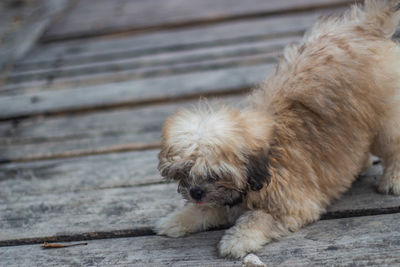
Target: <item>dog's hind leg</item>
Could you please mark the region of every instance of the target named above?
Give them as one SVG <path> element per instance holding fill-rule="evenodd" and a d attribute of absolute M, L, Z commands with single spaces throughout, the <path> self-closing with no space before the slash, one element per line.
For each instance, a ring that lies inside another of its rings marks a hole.
<path fill-rule="evenodd" d="M 383 163 L 384 171 L 378 183 L 378 191 L 385 194 L 389 194 L 400 195 L 400 112 L 400 107 L 392 109 L 394 110 L 388 118 L 381 121 L 381 128 L 376 137 L 372 145 L 372 153 L 381 158 Z"/>

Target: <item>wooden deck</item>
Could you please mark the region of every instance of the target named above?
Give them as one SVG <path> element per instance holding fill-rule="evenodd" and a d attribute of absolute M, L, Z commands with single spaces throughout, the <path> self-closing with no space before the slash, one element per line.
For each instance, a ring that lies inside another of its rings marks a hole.
<path fill-rule="evenodd" d="M 201 97 L 239 105 L 250 88 L 261 82 L 272 72 L 278 56 L 286 44 L 297 41 L 319 16 L 341 11 L 354 0 L 294 0 L 290 1 L 240 0 L 131 0 L 51 0 L 13 1 L 23 3 L 15 5 L 0 4 L 0 39 L 2 47 L 0 53 L 0 132 L 0 266 L 241 266 L 242 262 L 217 257 L 216 246 L 223 233 L 223 229 L 201 233 L 178 239 L 155 236 L 151 229 L 156 221 L 183 204 L 174 184 L 163 183 L 156 169 L 161 127 L 167 117 L 182 107 L 190 106 Z M 323 219 L 280 241 L 269 244 L 257 254 L 267 266 L 400 266 L 400 198 L 376 193 L 374 185 L 383 168 L 378 163 L 355 182 L 352 189 L 330 207 Z M 40 245 L 45 241 L 69 244 L 85 240 L 89 245 L 55 249 L 41 249 Z M 23 21 L 13 25 L 14 16 Z"/>

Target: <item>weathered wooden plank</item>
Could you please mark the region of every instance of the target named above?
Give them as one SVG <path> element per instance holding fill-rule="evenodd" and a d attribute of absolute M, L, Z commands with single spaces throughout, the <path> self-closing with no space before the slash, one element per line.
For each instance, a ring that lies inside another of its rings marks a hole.
<path fill-rule="evenodd" d="M 172 62 L 167 65 L 152 64 L 148 66 L 140 64 L 142 62 L 130 62 L 126 60 L 115 62 L 103 63 L 93 67 L 64 70 L 52 72 L 24 74 L 15 76 L 11 74 L 6 82 L 25 85 L 32 85 L 47 84 L 50 78 L 52 84 L 59 84 L 57 83 L 69 84 L 74 83 L 75 79 L 84 80 L 94 83 L 107 79 L 115 79 L 116 77 L 124 77 L 128 78 L 132 81 L 137 79 L 141 79 L 151 77 L 165 76 L 199 71 L 234 67 L 258 64 L 263 64 L 277 61 L 276 57 L 280 51 L 274 52 L 262 52 L 258 53 L 254 51 L 245 55 L 240 55 L 240 51 L 236 51 L 239 53 L 226 56 L 205 58 L 201 60 L 183 61 Z M 175 56 L 171 54 L 171 59 Z"/>
<path fill-rule="evenodd" d="M 37 196 L 44 194 L 55 194 L 59 193 L 101 190 L 113 188 L 139 186 L 143 185 L 160 183 L 161 179 L 158 173 L 157 168 L 158 161 L 157 156 L 158 150 L 151 150 L 108 154 L 76 158 L 37 161 L 33 162 L 4 164 L 0 165 L 0 196 L 5 199 L 12 197 L 13 194 Z"/>
<path fill-rule="evenodd" d="M 17 60 L 23 56 L 33 45 L 43 32 L 45 28 L 50 22 L 53 16 L 63 10 L 67 4 L 67 0 L 52 0 L 48 1 L 42 0 L 32 0 L 30 1 L 1 1 L 0 6 L 0 70 L 12 66 L 15 60 Z"/>
<path fill-rule="evenodd" d="M 16 176 L 0 181 L 1 194 L 0 205 L 0 244 L 5 245 L 24 243 L 40 242 L 45 239 L 56 240 L 70 240 L 86 238 L 100 238 L 119 233 L 118 231 L 124 230 L 131 235 L 144 232 L 150 232 L 152 226 L 158 218 L 167 214 L 183 204 L 174 184 L 145 184 L 154 182 L 154 178 L 157 172 L 154 159 L 150 160 L 145 167 L 150 169 L 143 172 L 148 176 L 132 178 L 130 182 L 126 172 L 143 163 L 140 154 L 132 155 L 132 167 L 124 167 L 128 159 L 122 160 L 121 170 L 114 172 L 106 169 L 117 161 L 118 155 L 108 162 L 106 157 L 89 160 L 82 158 L 71 161 L 64 167 L 57 163 L 51 165 L 51 162 L 35 164 L 19 165 L 16 169 Z M 374 184 L 376 177 L 368 176 L 356 182 L 351 190 L 329 208 L 326 218 L 346 217 L 356 215 L 391 213 L 400 211 L 400 198 L 389 195 L 381 195 L 375 192 Z M 87 167 L 81 168 L 85 161 L 91 166 L 99 169 L 94 169 Z M 18 188 L 17 192 L 10 193 L 7 187 L 12 188 Z M 31 168 L 34 177 L 26 178 Z M 139 183 L 140 178 L 144 179 L 141 186 L 132 186 Z M 34 188 L 36 184 L 42 188 Z M 67 181 L 72 181 L 69 186 Z M 108 184 L 109 188 L 103 184 Z"/>
<path fill-rule="evenodd" d="M 197 104 L 198 100 L 159 105 L 152 105 L 130 109 L 126 109 L 110 111 L 99 111 L 94 113 L 60 116 L 49 118 L 38 117 L 18 122 L 11 121 L 0 123 L 0 162 L 15 161 L 22 161 L 38 159 L 66 157 L 72 156 L 114 152 L 124 150 L 142 149 L 159 143 L 161 134 L 161 128 L 168 116 L 185 107 L 190 107 Z M 229 104 L 239 106 L 246 96 L 242 95 L 235 97 L 213 98 L 207 102 L 211 104 Z"/>
<path fill-rule="evenodd" d="M 339 11 L 335 9 L 322 12 L 301 14 L 296 16 L 278 17 L 270 21 L 260 21 L 256 20 L 250 23 L 243 22 L 239 25 L 225 25 L 209 29 L 202 28 L 184 32 L 170 32 L 162 34 L 138 36 L 130 41 L 120 43 L 120 39 L 114 39 L 91 43 L 90 47 L 75 47 L 67 46 L 61 53 L 57 52 L 53 53 L 51 47 L 45 46 L 38 47 L 39 53 L 45 53 L 43 62 L 35 60 L 35 53 L 25 58 L 29 59 L 33 57 L 33 64 L 24 65 L 29 70 L 52 66 L 74 65 L 86 62 L 102 62 L 103 65 L 107 66 L 106 62 L 115 58 L 126 58 L 149 54 L 157 56 L 160 52 L 173 51 L 196 51 L 203 47 L 210 47 L 222 48 L 227 45 L 252 43 L 261 40 L 269 39 L 279 34 L 286 36 L 297 36 L 312 24 L 319 15 Z M 185 72 L 204 69 L 220 68 L 226 66 L 230 67 L 242 64 L 253 64 L 257 62 L 265 62 L 269 57 L 265 59 L 253 53 L 254 57 L 247 60 L 224 62 L 208 65 L 200 64 L 185 66 L 178 66 L 167 71 L 163 71 L 157 68 L 137 72 L 129 70 L 122 68 L 108 68 L 111 72 L 95 75 L 84 74 L 76 77 L 58 77 L 52 74 L 45 75 L 44 80 L 27 81 L 25 77 L 19 81 L 16 77 L 13 84 L 10 79 L 5 85 L 0 87 L 0 91 L 4 93 L 15 94 L 27 91 L 38 91 L 48 88 L 52 90 L 62 88 L 69 88 L 114 81 L 125 81 L 151 75 L 165 75 L 174 72 Z M 253 34 L 265 31 L 267 35 L 258 36 Z M 75 57 L 75 51 L 83 50 L 83 54 L 79 52 Z M 104 71 L 104 66 L 96 67 Z"/>
<path fill-rule="evenodd" d="M 145 1 L 130 1 L 116 0 L 111 2 L 106 0 L 88 0 L 84 1 L 80 1 L 65 15 L 50 27 L 42 39 L 46 41 L 61 39 L 75 38 L 85 36 L 94 36 L 108 33 L 119 32 L 129 30 L 141 30 L 153 28 L 167 28 L 173 26 L 192 25 L 197 23 L 223 21 L 237 17 L 246 17 L 275 14 L 324 7 L 328 7 L 346 5 L 355 1 L 343 0 L 297 0 L 288 2 L 282 1 L 274 1 L 250 0 L 245 2 L 238 0 L 209 0 L 201 1 L 191 0 L 183 2 L 179 0 L 167 0 L 162 2 L 153 0 Z"/>
<path fill-rule="evenodd" d="M 177 29 L 173 31 L 166 31 L 136 35 L 131 35 L 115 36 L 111 38 L 80 39 L 78 40 L 58 43 L 40 44 L 16 64 L 15 69 L 20 70 L 27 70 L 47 67 L 55 65 L 77 65 L 90 62 L 102 62 L 117 58 L 126 58 L 175 51 L 191 50 L 207 47 L 214 47 L 272 39 L 280 36 L 299 35 L 313 24 L 319 16 L 343 11 L 343 8 L 336 9 L 310 11 L 303 13 L 236 21 L 187 29 Z"/>
<path fill-rule="evenodd" d="M 267 245 L 257 254 L 267 266 L 395 266 L 400 265 L 400 256 L 398 252 L 400 248 L 400 233 L 399 214 L 385 215 L 320 221 L 282 239 Z M 78 265 L 151 266 L 241 266 L 241 261 L 221 258 L 217 256 L 216 245 L 223 235 L 223 231 L 212 231 L 175 239 L 156 236 L 149 236 L 88 241 L 89 245 L 82 247 L 72 247 L 64 249 L 43 250 L 37 245 L 0 248 L 0 257 L 4 266 L 25 266 L 29 265 L 42 266 Z"/>
<path fill-rule="evenodd" d="M 72 90 L 66 89 L 62 89 L 54 91 L 44 91 L 13 96 L 4 96 L 0 98 L 0 119 L 8 119 L 43 114 L 49 114 L 76 111 L 125 105 L 135 105 L 148 102 L 163 101 L 179 98 L 225 92 L 243 92 L 243 88 L 247 88 L 251 87 L 265 79 L 266 75 L 271 72 L 274 67 L 274 64 L 261 64 L 263 65 L 246 66 L 234 68 L 217 69 L 192 73 L 175 75 L 138 80 L 129 82 L 124 82 L 109 84 L 105 84 L 89 87 L 82 87 Z"/>
<path fill-rule="evenodd" d="M 228 44 L 224 46 L 210 47 L 192 50 L 172 51 L 168 53 L 161 53 L 136 57 L 115 57 L 103 62 L 98 61 L 71 65 L 58 63 L 57 66 L 40 68 L 32 70 L 22 71 L 17 70 L 7 75 L 7 83 L 25 83 L 34 80 L 45 80 L 52 76 L 52 82 L 57 82 L 57 79 L 65 77 L 71 78 L 75 76 L 114 72 L 122 70 L 138 70 L 131 76 L 153 76 L 168 71 L 169 75 L 184 70 L 198 68 L 206 68 L 208 64 L 210 67 L 229 60 L 233 65 L 251 59 L 258 58 L 263 61 L 274 60 L 276 56 L 282 52 L 284 46 L 295 41 L 299 41 L 300 36 L 294 36 L 235 44 Z"/>
<path fill-rule="evenodd" d="M 90 74 L 83 74 L 76 76 L 63 76 L 65 77 L 50 76 L 43 80 L 21 81 L 21 83 L 10 83 L 11 88 L 17 88 L 14 86 L 22 86 L 32 92 L 35 91 L 43 91 L 43 89 L 51 90 L 58 89 L 70 89 L 76 87 L 81 87 L 93 85 L 100 85 L 104 83 L 110 83 L 124 81 L 128 81 L 132 82 L 136 80 L 147 78 L 153 78 L 178 74 L 192 73 L 201 71 L 216 70 L 222 69 L 271 63 L 272 62 L 276 62 L 276 54 L 266 53 L 267 54 L 255 55 L 251 55 L 239 57 L 226 58 L 196 62 L 184 62 L 169 66 L 159 66 L 145 67 L 138 69 L 130 69 L 130 68 L 118 70 L 110 69 L 105 72 L 101 72 Z M 8 88 L 4 88 L 3 92 L 14 92 L 10 95 L 18 95 L 27 90 L 16 90 Z M 38 88 L 42 86 L 41 90 Z"/>
<path fill-rule="evenodd" d="M 0 244 L 17 243 L 11 240 L 46 238 L 53 236 L 69 236 L 80 235 L 87 232 L 92 232 L 94 238 L 97 232 L 117 231 L 127 229 L 149 229 L 160 216 L 164 216 L 171 212 L 175 207 L 184 204 L 176 192 L 175 186 L 171 184 L 154 185 L 134 187 L 75 192 L 42 194 L 43 195 L 13 194 L 0 200 L 0 233 Z"/>

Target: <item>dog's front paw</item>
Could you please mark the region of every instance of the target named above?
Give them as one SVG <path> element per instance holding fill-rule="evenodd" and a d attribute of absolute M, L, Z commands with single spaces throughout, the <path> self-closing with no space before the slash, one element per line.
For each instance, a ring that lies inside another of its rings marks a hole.
<path fill-rule="evenodd" d="M 219 243 L 218 248 L 220 256 L 224 257 L 235 258 L 243 258 L 247 253 L 246 249 L 243 247 L 243 243 L 242 243 L 231 235 L 224 235 L 220 242 Z"/>
<path fill-rule="evenodd" d="M 172 214 L 159 220 L 156 224 L 154 230 L 158 235 L 165 235 L 171 237 L 180 237 L 186 235 L 188 232 L 179 220 L 179 215 L 178 217 L 176 214 Z"/>
<path fill-rule="evenodd" d="M 237 258 L 242 258 L 248 254 L 248 249 L 245 245 L 241 239 L 229 234 L 225 234 L 219 243 L 218 247 L 219 253 L 222 257 Z"/>
<path fill-rule="evenodd" d="M 258 251 L 267 241 L 262 232 L 254 231 L 241 232 L 240 230 L 234 228 L 230 228 L 222 238 L 218 246 L 219 254 L 224 257 L 235 258 L 242 258 L 249 253 Z"/>

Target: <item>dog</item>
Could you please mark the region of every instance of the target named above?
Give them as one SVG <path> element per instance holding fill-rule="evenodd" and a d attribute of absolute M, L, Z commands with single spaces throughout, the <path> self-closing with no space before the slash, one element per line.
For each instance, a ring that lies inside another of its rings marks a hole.
<path fill-rule="evenodd" d="M 350 188 L 357 176 L 370 165 L 370 152 L 383 160 L 384 172 L 378 184 L 378 191 L 387 194 L 400 195 L 400 48 L 391 38 L 400 20 L 400 1 L 380 0 L 366 0 L 363 5 L 354 5 L 342 15 L 321 18 L 305 36 L 299 44 L 286 47 L 274 73 L 248 96 L 248 106 L 241 110 L 226 106 L 216 108 L 206 107 L 181 110 L 166 121 L 162 133 L 162 148 L 159 154 L 159 171 L 164 178 L 178 182 L 178 191 L 186 201 L 184 208 L 158 221 L 155 228 L 157 234 L 175 237 L 226 225 L 233 225 L 223 236 L 218 246 L 219 254 L 224 257 L 241 258 L 251 252 L 255 252 L 270 241 L 284 236 L 320 218 L 330 203 Z"/>

